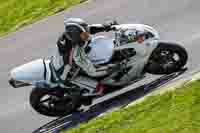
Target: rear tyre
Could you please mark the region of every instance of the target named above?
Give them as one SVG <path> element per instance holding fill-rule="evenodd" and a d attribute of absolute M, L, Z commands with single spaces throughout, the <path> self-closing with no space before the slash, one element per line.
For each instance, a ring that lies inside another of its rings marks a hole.
<path fill-rule="evenodd" d="M 146 71 L 149 73 L 154 74 L 168 74 L 179 71 L 182 68 L 186 65 L 188 59 L 188 55 L 186 49 L 183 47 L 177 44 L 167 43 L 161 42 L 158 46 L 153 52 L 146 67 Z"/>
<path fill-rule="evenodd" d="M 59 89 L 61 88 L 51 89 L 46 89 L 34 88 L 31 93 L 30 96 L 30 104 L 33 108 L 34 110 L 43 115 L 53 117 L 58 117 L 68 115 L 74 111 L 76 111 L 81 105 L 79 100 L 79 96 L 72 96 L 63 90 Z"/>

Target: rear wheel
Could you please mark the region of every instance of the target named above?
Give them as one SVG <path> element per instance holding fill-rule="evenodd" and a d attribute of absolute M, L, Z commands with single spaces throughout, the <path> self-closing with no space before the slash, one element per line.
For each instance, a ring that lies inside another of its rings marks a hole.
<path fill-rule="evenodd" d="M 178 71 L 184 66 L 186 65 L 188 59 L 188 55 L 186 49 L 181 46 L 177 44 L 165 43 L 161 42 L 158 46 L 153 52 L 146 67 L 146 71 L 149 73 L 154 74 L 169 74 Z"/>
<path fill-rule="evenodd" d="M 78 96 L 71 96 L 70 94 L 59 88 L 53 89 L 46 89 L 34 88 L 31 93 L 30 98 L 30 103 L 33 108 L 39 113 L 43 115 L 55 117 L 67 115 L 78 109 L 81 105 Z"/>

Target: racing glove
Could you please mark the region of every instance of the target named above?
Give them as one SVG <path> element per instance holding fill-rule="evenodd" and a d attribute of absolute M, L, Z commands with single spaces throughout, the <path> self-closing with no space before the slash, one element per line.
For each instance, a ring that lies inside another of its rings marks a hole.
<path fill-rule="evenodd" d="M 108 21 L 103 24 L 104 27 L 106 32 L 113 30 L 112 26 L 114 25 L 118 25 L 117 21 L 115 20 L 113 21 Z"/>

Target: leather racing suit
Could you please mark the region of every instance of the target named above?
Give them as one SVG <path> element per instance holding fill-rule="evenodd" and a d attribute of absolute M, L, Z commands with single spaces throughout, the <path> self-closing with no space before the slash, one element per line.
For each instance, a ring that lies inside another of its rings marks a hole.
<path fill-rule="evenodd" d="M 70 41 L 64 32 L 59 38 L 57 42 L 58 51 L 57 51 L 56 55 L 54 55 L 51 62 L 52 62 L 53 70 L 55 71 L 56 75 L 59 79 L 59 81 L 63 81 L 64 84 L 65 82 L 65 81 L 72 78 L 77 68 L 80 68 L 86 72 L 89 76 L 94 77 L 99 77 L 104 76 L 110 72 L 108 71 L 110 67 L 106 66 L 103 66 L 99 68 L 96 68 L 87 56 L 87 52 L 85 46 L 90 43 L 90 41 L 86 42 L 87 43 L 83 46 L 75 45 L 76 46 L 72 45 L 71 39 Z M 110 30 L 106 29 L 104 25 L 100 24 L 94 24 L 88 26 L 89 32 L 91 34 L 95 34 L 101 32 L 109 31 Z"/>

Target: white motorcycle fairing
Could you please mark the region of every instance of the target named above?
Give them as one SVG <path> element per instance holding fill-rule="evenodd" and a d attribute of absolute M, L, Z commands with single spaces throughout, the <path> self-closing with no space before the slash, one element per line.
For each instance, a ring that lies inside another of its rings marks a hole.
<path fill-rule="evenodd" d="M 29 85 L 33 85 L 37 86 L 38 83 L 46 83 L 44 82 L 51 84 L 51 79 L 50 81 L 51 75 L 51 70 L 49 67 L 50 60 L 47 60 L 39 59 L 26 64 L 25 64 L 14 69 L 10 72 L 10 81 L 9 79 L 10 84 L 14 87 L 20 87 Z M 135 48 L 134 45 L 118 46 L 116 47 L 114 43 L 113 44 L 113 39 L 108 38 L 104 36 L 97 36 L 92 39 L 90 44 L 88 45 L 92 48 L 88 55 L 89 59 L 95 64 L 101 64 L 108 63 L 112 57 L 114 52 L 114 49 L 124 49 L 125 47 L 129 48 L 133 47 L 132 48 L 136 49 L 136 51 L 140 49 L 141 48 Z M 151 27 L 146 25 L 138 24 L 123 24 L 121 25 L 115 25 L 114 27 L 119 30 L 121 29 L 125 30 L 130 29 L 139 29 L 147 31 L 153 34 L 155 39 L 159 39 L 159 36 L 157 31 Z M 148 50 L 147 55 L 144 57 L 148 57 L 156 46 L 157 45 L 150 45 L 146 47 Z M 136 61 L 135 60 L 128 62 L 128 64 L 132 65 L 132 63 Z M 52 86 L 54 86 L 55 83 L 52 83 Z M 92 83 L 87 83 L 90 84 Z"/>
<path fill-rule="evenodd" d="M 49 66 L 50 60 L 49 60 L 38 59 L 33 61 L 18 67 L 12 70 L 11 70 L 10 74 L 10 78 L 9 82 L 12 86 L 16 88 L 30 85 L 34 85 L 35 83 L 43 81 L 47 81 L 47 79 L 50 79 L 51 74 Z"/>

